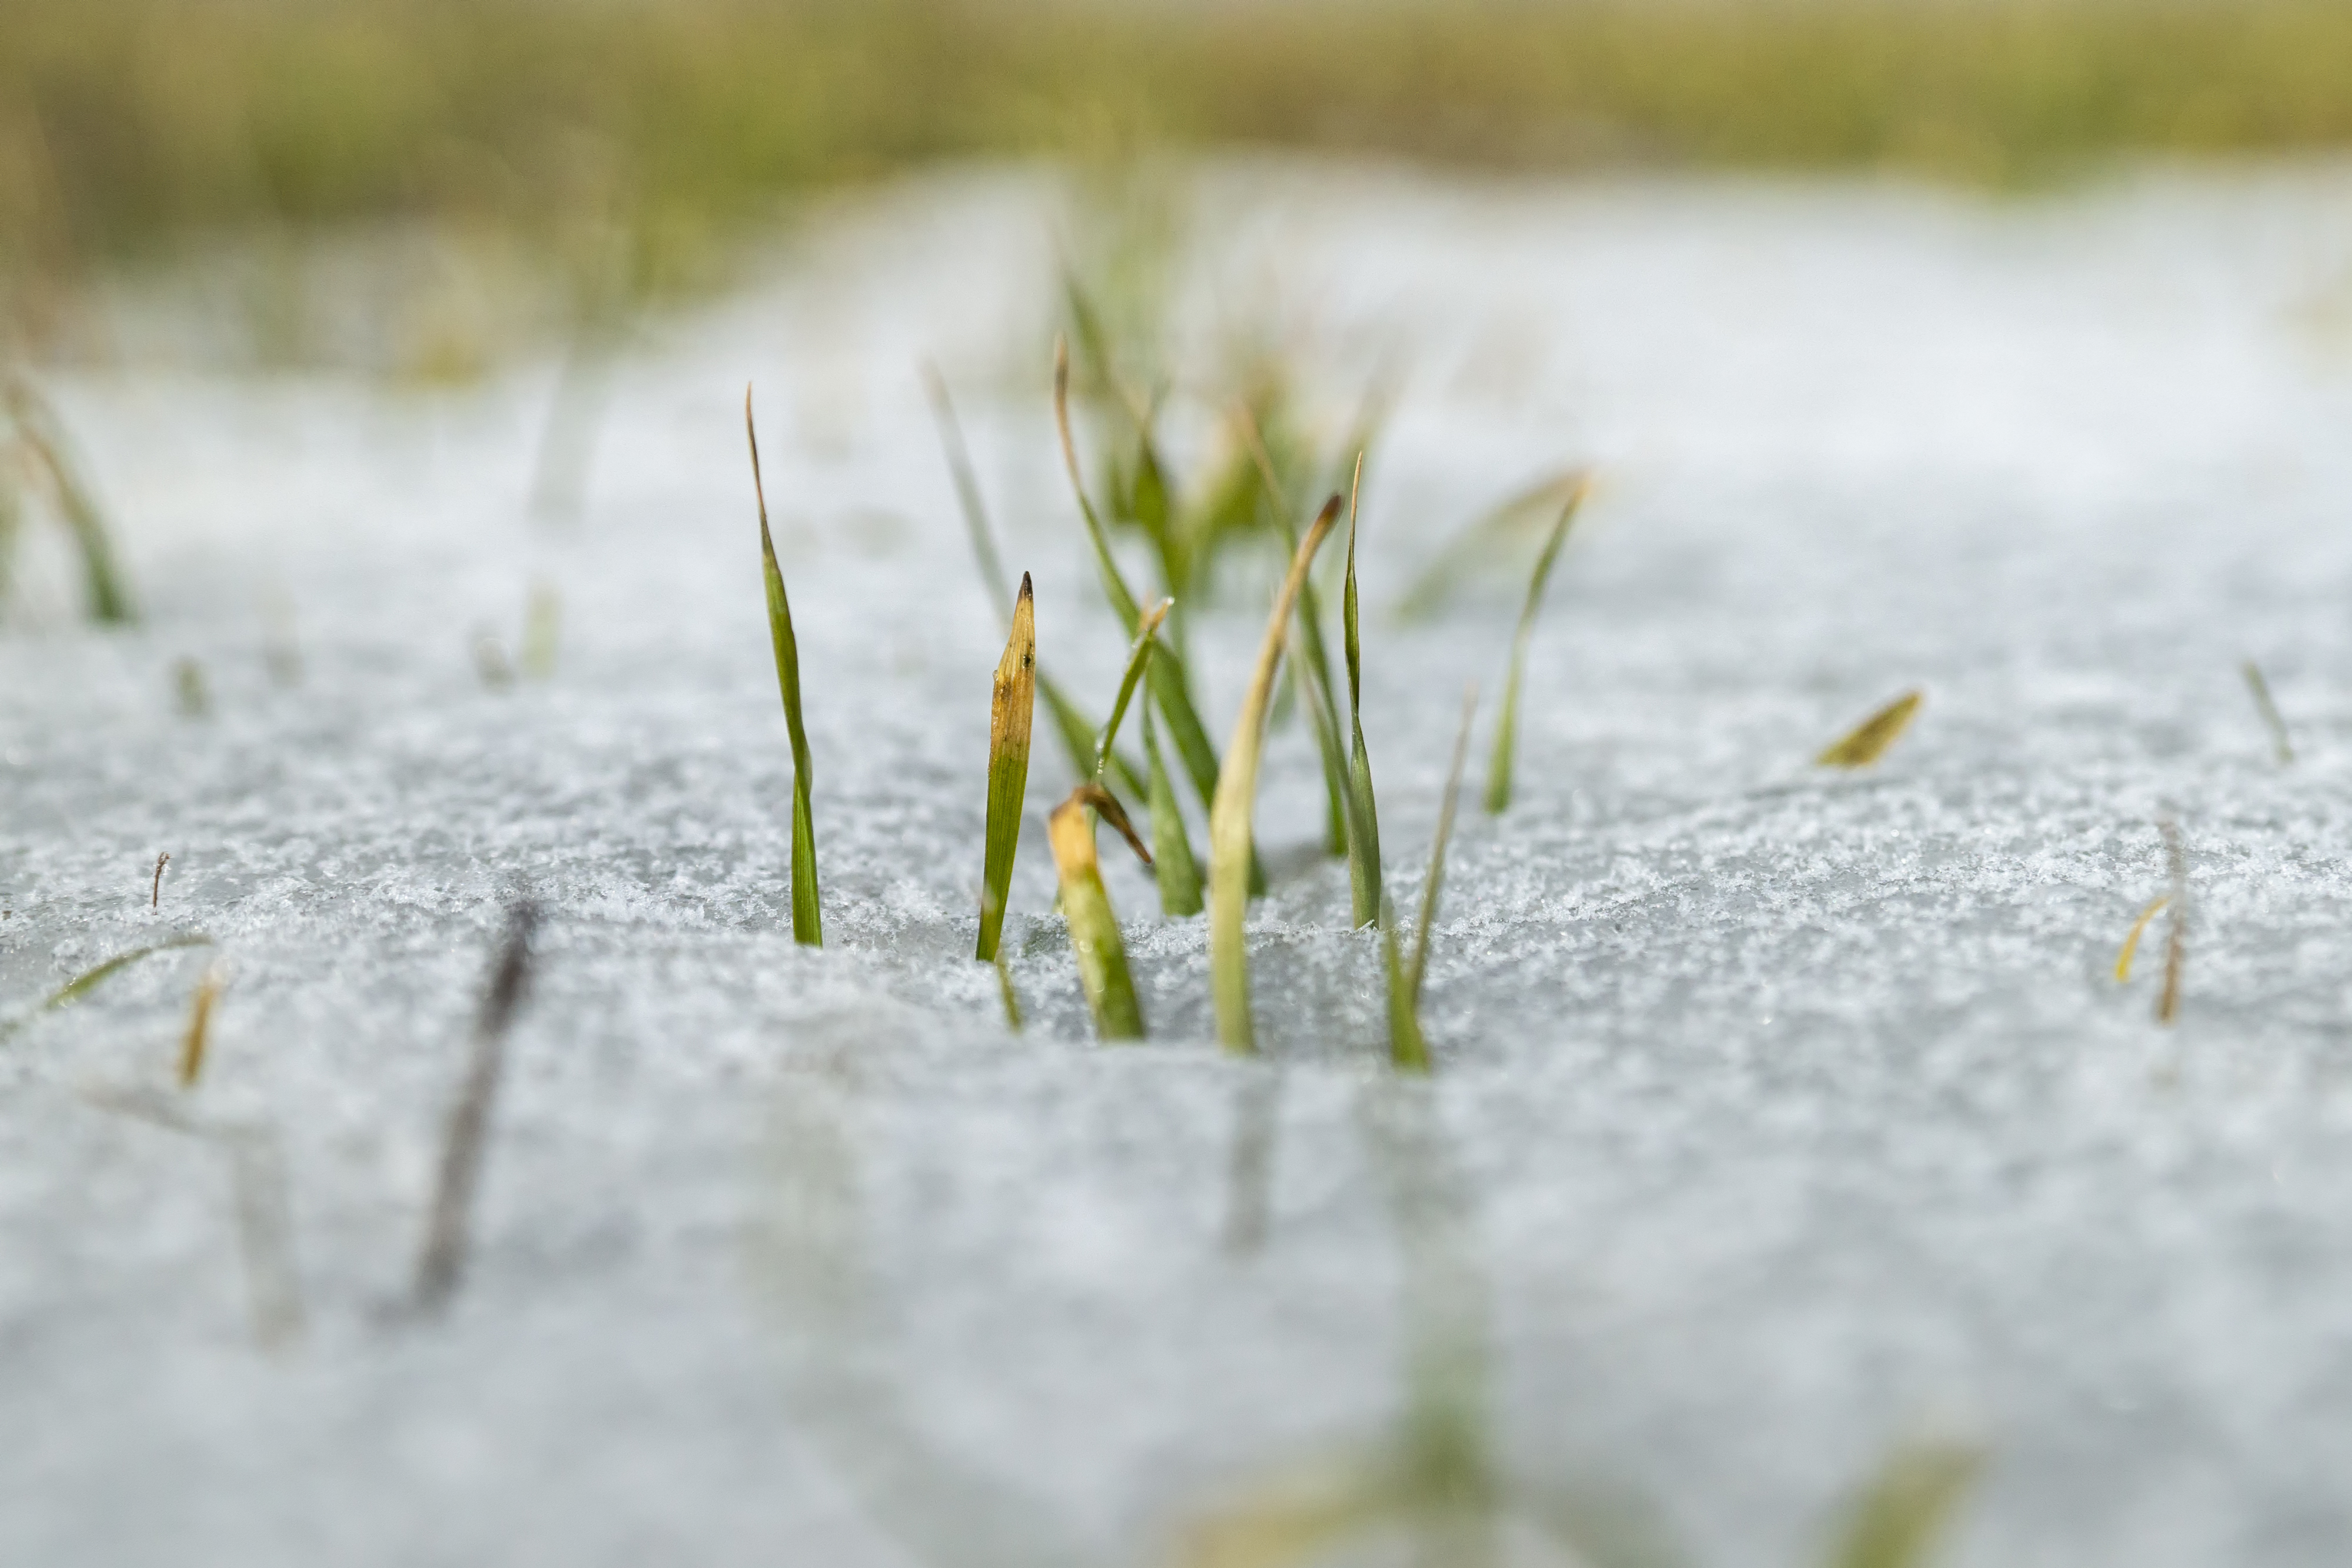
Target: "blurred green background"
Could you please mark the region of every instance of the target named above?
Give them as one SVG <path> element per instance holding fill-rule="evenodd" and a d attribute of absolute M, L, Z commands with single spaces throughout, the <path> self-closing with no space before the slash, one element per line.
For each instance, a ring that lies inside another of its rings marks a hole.
<path fill-rule="evenodd" d="M 633 297 L 655 294 L 707 275 L 730 241 L 805 192 L 941 159 L 1034 154 L 1118 155 L 1145 147 L 1313 150 L 1511 168 L 1893 168 L 1990 185 L 2042 184 L 2134 152 L 2202 154 L 2328 147 L 2352 135 L 2352 0 L 1282 0 L 1258 5 L 1116 0 L 0 0 L 0 282 L 17 349 L 37 351 L 86 277 L 241 235 L 319 235 L 392 218 L 450 225 L 580 267 L 583 245 Z"/>

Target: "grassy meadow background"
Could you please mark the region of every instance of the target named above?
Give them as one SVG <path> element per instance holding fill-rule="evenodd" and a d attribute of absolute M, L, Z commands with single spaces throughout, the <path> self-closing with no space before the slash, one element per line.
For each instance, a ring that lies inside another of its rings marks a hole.
<path fill-rule="evenodd" d="M 256 234 L 279 243 L 392 218 L 488 236 L 578 273 L 587 263 L 638 295 L 709 278 L 733 237 L 793 195 L 936 160 L 1042 153 L 1117 159 L 1143 148 L 1305 150 L 1509 168 L 1890 168 L 1987 184 L 2043 183 L 2128 153 L 2212 154 L 2331 147 L 2352 134 L 2352 5 L 2338 0 L 1591 0 L 1194 5 L 1055 0 L 0 0 L 0 276 L 19 353 L 69 343 L 75 287 L 100 270 Z"/>

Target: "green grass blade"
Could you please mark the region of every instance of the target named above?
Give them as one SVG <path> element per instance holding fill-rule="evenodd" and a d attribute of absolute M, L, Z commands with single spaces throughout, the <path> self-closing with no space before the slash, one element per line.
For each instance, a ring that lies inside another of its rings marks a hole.
<path fill-rule="evenodd" d="M 1402 620 L 1422 620 L 1439 608 L 1475 569 L 1492 559 L 1535 520 L 1551 514 L 1552 506 L 1579 501 L 1589 484 L 1589 475 L 1580 470 L 1570 470 L 1544 479 L 1515 494 L 1466 526 L 1436 556 L 1397 602 L 1394 612 Z"/>
<path fill-rule="evenodd" d="M 982 911 L 975 957 L 982 962 L 995 960 L 1020 834 L 1029 763 L 1036 681 L 1034 599 L 1030 577 L 1024 573 L 1013 613 L 1011 635 L 995 673 L 992 690 Z"/>
<path fill-rule="evenodd" d="M 88 613 L 92 622 L 125 625 L 138 619 L 114 556 L 111 538 L 100 509 L 68 455 L 62 432 L 53 412 L 29 382 L 14 380 L 7 390 L 8 408 L 20 438 L 46 472 L 54 489 L 58 509 L 80 552 L 86 585 Z"/>
<path fill-rule="evenodd" d="M 1826 1562 L 1829 1568 L 1925 1568 L 1980 1470 L 1985 1459 L 1981 1450 L 1967 1444 L 1933 1443 L 1904 1445 L 1891 1453 L 1853 1506 Z"/>
<path fill-rule="evenodd" d="M 1105 1041 L 1145 1039 L 1145 1026 L 1130 977 L 1118 925 L 1100 876 L 1096 852 L 1094 811 L 1100 810 L 1107 816 L 1118 811 L 1118 803 L 1097 785 L 1080 785 L 1048 820 L 1049 838 L 1059 877 L 1063 906 L 1081 977 L 1098 1037 Z M 1117 821 L 1125 826 L 1123 812 Z"/>
<path fill-rule="evenodd" d="M 1139 620 L 1140 610 L 1113 556 L 1107 531 L 1089 497 L 1077 460 L 1067 409 L 1069 371 L 1067 343 L 1057 338 L 1055 345 L 1054 407 L 1059 438 L 1070 483 L 1086 525 L 1105 595 L 1124 627 L 1132 634 Z"/>
<path fill-rule="evenodd" d="M 811 795 L 812 766 L 803 716 L 802 689 L 795 637 L 785 587 L 772 544 L 752 418 L 751 389 L 746 388 L 746 425 L 758 503 L 765 593 L 776 667 L 793 762 L 792 867 L 793 925 L 796 943 L 822 947 L 823 936 Z"/>
<path fill-rule="evenodd" d="M 1143 740 L 1149 772 L 1148 806 L 1152 830 L 1152 850 L 1163 915 L 1171 919 L 1199 915 L 1203 908 L 1201 874 L 1190 843 L 1186 825 L 1160 751 L 1151 705 L 1146 704 L 1143 715 Z"/>
<path fill-rule="evenodd" d="M 1549 574 L 1588 489 L 1580 481 L 1570 494 L 1534 568 L 1512 645 L 1501 715 L 1498 722 L 1484 803 L 1488 814 L 1500 814 L 1508 808 L 1512 791 L 1517 716 L 1526 658 Z"/>
<path fill-rule="evenodd" d="M 1431 1065 L 1425 1037 L 1421 1030 L 1408 968 L 1400 952 L 1393 910 L 1383 898 L 1379 924 L 1386 984 L 1391 1064 L 1401 1071 L 1427 1073 Z"/>
<path fill-rule="evenodd" d="M 1411 1000 L 1417 1009 L 1424 981 L 1433 925 L 1443 885 L 1446 854 L 1454 827 L 1475 706 L 1475 687 L 1465 692 L 1462 721 L 1442 802 L 1418 918 L 1414 949 L 1407 978 Z"/>
<path fill-rule="evenodd" d="M 190 947 L 212 946 L 212 938 L 201 934 L 185 934 L 124 952 L 108 959 L 77 976 L 43 999 L 34 1012 L 46 1012 L 71 1006 L 122 969 L 159 954 Z M 5 1040 L 30 1020 L 30 1015 L 22 1015 L 11 1021 L 0 1021 L 0 1040 Z"/>
<path fill-rule="evenodd" d="M 1296 601 L 1316 553 L 1336 524 L 1340 503 L 1336 494 L 1324 507 L 1296 554 L 1275 602 L 1255 671 L 1238 718 L 1211 810 L 1210 942 L 1213 989 L 1220 1039 L 1229 1051 L 1246 1053 L 1255 1051 L 1244 932 L 1249 878 L 1253 859 L 1253 821 L 1266 714 Z"/>
<path fill-rule="evenodd" d="M 1138 629 L 1109 717 L 1103 726 L 1091 775 L 1098 780 L 1109 765 L 1117 735 L 1156 643 L 1156 634 L 1175 602 L 1172 599 L 1163 599 L 1143 615 Z"/>
<path fill-rule="evenodd" d="M 1372 777 L 1360 721 L 1361 664 L 1356 557 L 1357 520 L 1363 458 L 1360 451 L 1351 482 L 1349 519 L 1342 603 L 1343 651 L 1348 674 L 1350 744 L 1349 762 L 1349 857 L 1353 925 L 1359 928 L 1382 920 L 1382 872 Z"/>
<path fill-rule="evenodd" d="M 1019 1034 L 1024 1030 L 1024 1020 L 1006 953 L 1000 944 L 993 959 L 993 967 L 998 979 L 1001 998 L 1008 1027 L 1013 1033 Z"/>
<path fill-rule="evenodd" d="M 1300 632 L 1300 658 L 1294 665 L 1294 678 L 1321 701 L 1318 735 L 1326 784 L 1326 852 L 1334 858 L 1349 854 L 1349 777 L 1345 753 L 1337 741 L 1336 700 L 1320 613 L 1319 598 L 1311 576 L 1301 587 L 1297 615 Z M 1255 417 L 1245 402 L 1236 406 L 1235 418 L 1256 466 L 1264 493 L 1264 503 L 1274 516 L 1289 549 L 1296 553 L 1299 541 L 1275 465 Z"/>
<path fill-rule="evenodd" d="M 973 465 L 943 376 L 934 364 L 924 365 L 925 382 L 943 454 L 965 519 L 973 553 L 992 602 L 1001 606 L 1013 599 L 1010 580 L 998 552 Z"/>

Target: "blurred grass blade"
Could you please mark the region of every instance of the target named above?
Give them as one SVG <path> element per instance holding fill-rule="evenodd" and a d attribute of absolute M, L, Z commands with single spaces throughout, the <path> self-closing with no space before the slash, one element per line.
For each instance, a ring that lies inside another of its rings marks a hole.
<path fill-rule="evenodd" d="M 1173 605 L 1173 599 L 1165 598 L 1142 615 L 1110 714 L 1102 730 L 1091 776 L 1099 780 L 1109 764 L 1118 730 L 1121 725 L 1136 688 L 1155 649 L 1156 635 Z"/>
<path fill-rule="evenodd" d="M 1147 703 L 1143 716 L 1143 739 L 1149 773 L 1148 809 L 1152 829 L 1153 857 L 1163 915 L 1171 918 L 1188 917 L 1202 912 L 1202 876 L 1189 841 L 1187 828 L 1158 745 L 1152 706 Z"/>
<path fill-rule="evenodd" d="M 2158 895 L 2145 907 L 2135 922 L 2119 951 L 2114 973 L 2117 984 L 2128 982 L 2143 936 L 2156 915 L 2169 905 L 2169 895 Z"/>
<path fill-rule="evenodd" d="M 211 1016 L 225 979 L 222 965 L 217 959 L 206 967 L 199 981 L 192 1001 L 190 1019 L 184 1037 L 179 1069 L 179 1081 L 183 1090 L 195 1086 L 206 1060 Z"/>
<path fill-rule="evenodd" d="M 560 593 L 553 584 L 543 580 L 533 584 L 528 600 L 520 654 L 521 674 L 537 681 L 551 678 L 556 670 L 560 648 L 562 622 L 562 602 Z"/>
<path fill-rule="evenodd" d="M 1555 525 L 1535 565 L 1513 643 L 1485 798 L 1485 810 L 1490 814 L 1500 814 L 1508 808 L 1512 792 L 1517 717 L 1527 655 L 1549 574 L 1588 490 L 1590 485 L 1580 476 L 1568 496 Z"/>
<path fill-rule="evenodd" d="M 974 556 L 994 603 L 1001 605 L 1012 598 L 1009 578 L 996 547 L 974 468 L 943 376 L 934 365 L 927 363 L 922 370 L 942 450 L 965 519 Z"/>
<path fill-rule="evenodd" d="M 1012 1032 L 1018 1034 L 1024 1031 L 1024 1022 L 1016 989 L 1006 954 L 1000 944 L 993 959 L 993 966 L 999 983 L 1000 992 L 1008 1027 Z"/>
<path fill-rule="evenodd" d="M 1334 858 L 1349 854 L 1348 803 L 1349 781 L 1345 752 L 1337 741 L 1335 693 L 1321 622 L 1318 595 L 1311 576 L 1301 587 L 1297 614 L 1302 657 L 1293 663 L 1293 679 L 1319 697 L 1324 722 L 1317 727 L 1326 785 L 1326 852 Z M 1257 421 L 1245 401 L 1235 405 L 1234 422 L 1243 434 L 1263 486 L 1264 503 L 1275 519 L 1289 549 L 1295 553 L 1300 541 L 1287 508 L 1289 505 Z"/>
<path fill-rule="evenodd" d="M 1030 755 L 1035 690 L 1035 644 L 1033 591 L 1030 577 L 1024 572 L 1013 617 L 1012 632 L 993 679 L 986 814 L 983 888 L 976 959 L 985 962 L 995 960 L 1021 829 Z"/>
<path fill-rule="evenodd" d="M 1387 995 L 1391 1064 L 1399 1071 L 1426 1073 L 1431 1064 L 1426 1041 L 1419 1024 L 1408 967 L 1400 950 L 1393 907 L 1383 898 L 1379 925 Z"/>
<path fill-rule="evenodd" d="M 163 953 L 195 946 L 211 946 L 213 939 L 203 934 L 185 934 L 127 951 L 110 958 L 73 977 L 44 999 L 34 1011 L 44 1012 L 70 1007 L 121 970 L 145 959 Z M 0 1039 L 5 1039 L 30 1019 L 21 1017 L 9 1023 L 0 1024 Z"/>
<path fill-rule="evenodd" d="M 2257 708 L 2272 737 L 2277 760 L 2283 766 L 2294 764 L 2295 758 L 2285 722 L 2273 697 L 2268 683 L 2259 666 L 2251 659 L 2242 664 L 2242 674 Z"/>
<path fill-rule="evenodd" d="M 1099 1039 L 1110 1040 L 1144 1039 L 1145 1028 L 1128 967 L 1120 931 L 1099 873 L 1096 850 L 1094 811 L 1099 810 L 1108 817 L 1119 810 L 1115 801 L 1097 785 L 1081 785 L 1050 816 L 1047 829 L 1059 878 L 1063 907 L 1086 994 Z"/>
<path fill-rule="evenodd" d="M 1356 555 L 1358 507 L 1364 458 L 1360 449 L 1351 480 L 1348 539 L 1342 604 L 1343 650 L 1348 674 L 1350 741 L 1348 779 L 1349 864 L 1353 925 L 1359 928 L 1381 921 L 1382 873 L 1373 783 L 1360 721 L 1361 666 Z"/>
<path fill-rule="evenodd" d="M 1173 650 L 1163 646 L 1160 656 L 1148 660 L 1146 676 L 1152 696 L 1171 729 L 1171 737 L 1204 806 L 1215 800 L 1220 765 L 1191 697 L 1182 663 Z M 1067 343 L 1057 338 L 1055 348 L 1054 405 L 1057 431 L 1068 477 L 1088 532 L 1104 592 L 1125 630 L 1132 638 L 1139 629 L 1141 612 L 1113 557 L 1103 524 L 1089 499 L 1078 463 L 1067 410 L 1069 370 Z"/>
<path fill-rule="evenodd" d="M 1392 1467 L 1369 1456 L 1339 1465 L 1277 1477 L 1190 1522 L 1176 1559 L 1179 1568 L 1299 1568 L 1329 1561 L 1336 1546 L 1391 1523 L 1402 1507 Z"/>
<path fill-rule="evenodd" d="M 1422 620 L 1438 609 L 1473 570 L 1503 551 L 1501 548 L 1559 505 L 1576 506 L 1589 486 L 1591 476 L 1582 469 L 1573 469 L 1548 477 L 1511 496 L 1466 527 L 1441 550 L 1399 601 L 1394 612 L 1402 620 Z"/>
<path fill-rule="evenodd" d="M 2189 911 L 2188 867 L 2184 839 L 2177 821 L 2168 815 L 2158 823 L 2167 857 L 2170 887 L 2164 978 L 2155 1014 L 2157 1020 L 2168 1028 L 2177 1021 L 2185 968 L 2187 918 Z"/>
<path fill-rule="evenodd" d="M 746 426 L 758 503 L 765 593 L 776 667 L 793 762 L 792 863 L 793 925 L 795 942 L 821 947 L 823 936 L 812 809 L 812 764 L 803 717 L 801 684 L 796 642 L 785 586 L 772 545 L 753 423 L 751 388 L 747 387 L 745 404 Z"/>
<path fill-rule="evenodd" d="M 1922 702 L 1924 694 L 1916 690 L 1905 694 L 1864 720 L 1859 727 L 1822 752 L 1816 759 L 1816 766 L 1852 769 L 1869 766 L 1878 761 L 1908 727 Z"/>
<path fill-rule="evenodd" d="M 1417 1010 L 1422 994 L 1434 921 L 1443 884 L 1446 854 L 1454 827 L 1476 701 L 1475 686 L 1465 691 L 1461 726 L 1442 801 L 1418 918 L 1414 950 L 1408 977 L 1410 999 Z"/>
<path fill-rule="evenodd" d="M 1965 1444 L 1907 1444 L 1893 1451 L 1854 1504 L 1827 1560 L 1827 1568 L 1925 1568 L 1946 1533 L 1952 1518 L 1982 1469 L 1984 1457 L 1980 1449 Z"/>
<path fill-rule="evenodd" d="M 10 382 L 6 394 L 9 411 L 20 439 L 48 476 L 61 515 L 80 553 L 86 584 L 88 613 L 92 622 L 125 625 L 138 618 L 119 570 L 107 524 L 88 486 L 70 460 L 61 427 L 49 405 L 28 382 L 17 377 Z"/>
<path fill-rule="evenodd" d="M 1244 1053 L 1256 1050 L 1250 1000 L 1245 925 L 1256 787 L 1262 755 L 1265 716 L 1296 601 L 1316 553 L 1336 524 L 1341 501 L 1335 494 L 1326 504 L 1295 555 L 1274 605 L 1255 669 L 1229 745 L 1227 760 L 1211 808 L 1210 947 L 1213 988 L 1219 1037 L 1228 1051 Z"/>

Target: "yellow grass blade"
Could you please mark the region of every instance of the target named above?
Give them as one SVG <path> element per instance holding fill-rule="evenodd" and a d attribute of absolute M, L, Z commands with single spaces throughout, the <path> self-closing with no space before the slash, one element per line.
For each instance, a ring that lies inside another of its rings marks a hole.
<path fill-rule="evenodd" d="M 1267 712 L 1294 607 L 1316 553 L 1337 522 L 1342 501 L 1335 494 L 1326 504 L 1296 554 L 1273 607 L 1256 667 L 1227 750 L 1211 810 L 1210 946 L 1213 988 L 1219 1036 L 1228 1051 L 1245 1054 L 1255 1051 L 1249 990 L 1245 925 L 1255 804 Z"/>
<path fill-rule="evenodd" d="M 1908 692 L 1864 721 L 1860 726 L 1820 754 L 1816 766 L 1858 769 L 1876 763 L 1908 727 L 1924 698 L 1920 691 Z"/>
<path fill-rule="evenodd" d="M 2145 907 L 2135 922 L 2119 951 L 2114 972 L 2117 984 L 2129 981 L 2136 956 L 2145 933 L 2156 915 L 2170 904 L 2169 895 L 2158 895 Z"/>
<path fill-rule="evenodd" d="M 1146 1030 L 1128 967 L 1119 925 L 1100 877 L 1096 848 L 1094 811 L 1111 817 L 1133 842 L 1133 834 L 1118 805 L 1098 785 L 1080 785 L 1048 818 L 1048 834 L 1059 877 L 1062 902 L 1081 979 L 1100 1040 L 1143 1040 Z"/>
<path fill-rule="evenodd" d="M 189 1023 L 184 1037 L 179 1070 L 180 1085 L 184 1089 L 194 1087 L 205 1062 L 211 1014 L 225 979 L 222 965 L 217 960 L 208 966 L 200 978 L 192 1003 Z"/>

